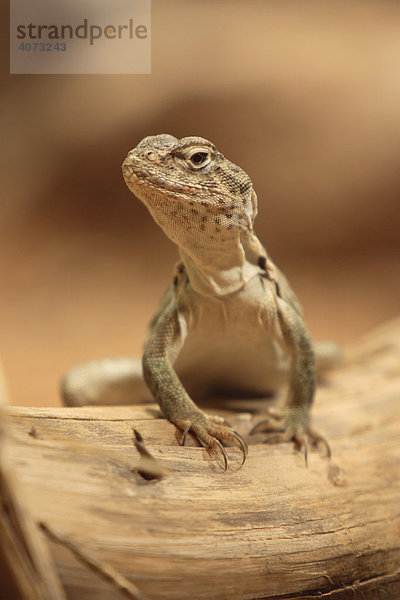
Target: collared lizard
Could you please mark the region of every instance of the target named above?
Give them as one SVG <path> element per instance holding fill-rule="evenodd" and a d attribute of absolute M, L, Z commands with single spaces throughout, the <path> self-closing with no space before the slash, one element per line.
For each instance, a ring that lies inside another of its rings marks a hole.
<path fill-rule="evenodd" d="M 322 436 L 311 429 L 310 412 L 315 390 L 315 353 L 321 363 L 329 364 L 329 357 L 338 358 L 335 345 L 314 346 L 304 322 L 301 306 L 284 275 L 274 264 L 255 234 L 253 226 L 257 211 L 257 199 L 250 177 L 240 168 L 225 158 L 210 141 L 199 137 L 176 138 L 171 135 L 163 134 L 144 138 L 127 156 L 122 166 L 123 176 L 128 187 L 147 207 L 155 221 L 178 247 L 180 256 L 171 283 L 151 324 L 142 360 L 144 380 L 165 416 L 183 432 L 182 443 L 190 431 L 202 445 L 221 453 L 227 466 L 227 458 L 223 442 L 238 444 L 246 457 L 247 444 L 222 418 L 209 416 L 198 407 L 192 399 L 220 393 L 253 396 L 268 396 L 286 379 L 289 383 L 286 405 L 281 416 L 273 415 L 256 426 L 255 431 L 270 431 L 270 441 L 292 441 L 307 452 L 307 443 L 324 443 L 329 455 L 329 447 Z M 71 370 L 63 380 L 62 393 L 66 405 L 128 403 L 141 384 L 141 370 L 136 360 L 120 358 L 95 361 Z"/>

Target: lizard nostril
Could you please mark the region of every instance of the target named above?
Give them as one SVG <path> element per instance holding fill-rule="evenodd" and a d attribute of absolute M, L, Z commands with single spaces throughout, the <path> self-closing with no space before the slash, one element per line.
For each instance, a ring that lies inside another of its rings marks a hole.
<path fill-rule="evenodd" d="M 156 153 L 150 150 L 151 151 L 147 151 L 146 154 L 147 158 L 151 161 L 155 161 L 157 157 Z"/>

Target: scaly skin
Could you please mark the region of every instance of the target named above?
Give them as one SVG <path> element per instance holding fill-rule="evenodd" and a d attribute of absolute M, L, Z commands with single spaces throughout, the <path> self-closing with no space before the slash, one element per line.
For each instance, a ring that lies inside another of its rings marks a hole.
<path fill-rule="evenodd" d="M 180 140 L 170 135 L 158 135 L 145 138 L 128 155 L 123 164 L 123 176 L 129 188 L 148 208 L 154 219 L 170 239 L 178 245 L 181 261 L 177 266 L 173 281 L 152 324 L 143 357 L 143 375 L 148 386 L 165 416 L 186 434 L 191 431 L 204 446 L 222 453 L 226 468 L 227 460 L 222 442 L 238 443 L 246 457 L 247 447 L 242 438 L 220 419 L 208 416 L 198 408 L 185 388 L 202 377 L 207 383 L 202 391 L 241 389 L 259 394 L 276 388 L 275 373 L 282 372 L 282 365 L 288 364 L 289 388 L 286 406 L 281 418 L 273 417 L 257 425 L 254 431 L 274 431 L 270 441 L 293 441 L 307 453 L 307 441 L 316 444 L 325 440 L 310 428 L 310 412 L 315 390 L 315 361 L 313 345 L 303 319 L 301 308 L 285 277 L 272 262 L 254 233 L 253 225 L 257 210 L 257 199 L 249 176 L 220 153 L 211 142 L 199 137 L 187 137 Z"/>

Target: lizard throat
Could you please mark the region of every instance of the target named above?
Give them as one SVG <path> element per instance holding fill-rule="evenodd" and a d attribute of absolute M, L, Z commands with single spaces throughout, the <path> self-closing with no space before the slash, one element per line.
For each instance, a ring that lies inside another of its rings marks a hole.
<path fill-rule="evenodd" d="M 259 273 L 259 268 L 247 261 L 243 247 L 238 239 L 234 247 L 232 244 L 229 249 L 230 254 L 229 257 L 225 254 L 219 256 L 215 254 L 190 252 L 180 247 L 179 251 L 191 284 L 194 290 L 203 295 L 212 296 L 222 296 L 234 293 L 242 289 L 250 279 Z"/>
<path fill-rule="evenodd" d="M 233 209 L 224 220 L 230 222 L 224 226 L 221 217 L 227 209 L 203 201 L 203 205 L 193 201 L 193 193 L 187 194 L 180 190 L 169 196 L 165 187 L 160 190 L 157 184 L 149 184 L 148 180 L 139 183 L 131 180 L 127 183 L 132 192 L 145 204 L 155 221 L 178 247 L 192 286 L 197 292 L 206 295 L 222 296 L 240 290 L 259 269 L 256 265 L 250 264 L 246 258 L 246 239 L 254 235 L 250 229 L 251 223 L 240 215 L 235 215 Z"/>

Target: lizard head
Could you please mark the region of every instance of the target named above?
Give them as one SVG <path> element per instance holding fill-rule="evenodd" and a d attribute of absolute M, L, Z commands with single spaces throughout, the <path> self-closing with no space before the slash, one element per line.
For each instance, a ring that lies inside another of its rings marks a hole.
<path fill-rule="evenodd" d="M 199 137 L 187 137 L 179 139 L 167 134 L 145 137 L 134 149 L 129 152 L 122 166 L 123 176 L 128 187 L 147 207 L 155 220 L 173 241 L 184 247 L 194 240 L 203 246 L 216 248 L 221 246 L 225 241 L 235 239 L 241 232 L 252 231 L 257 209 L 257 201 L 250 177 L 240 168 L 226 159 L 209 140 Z"/>

